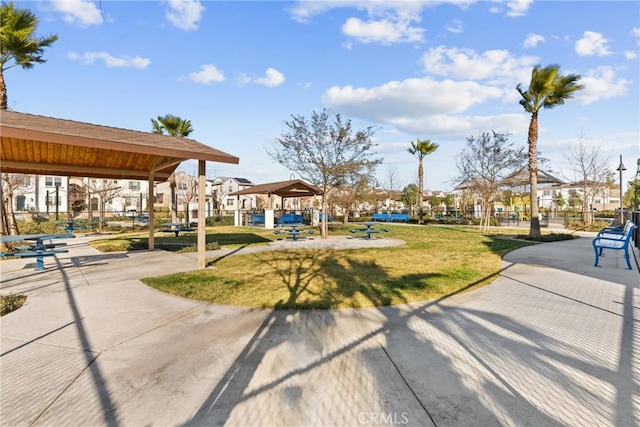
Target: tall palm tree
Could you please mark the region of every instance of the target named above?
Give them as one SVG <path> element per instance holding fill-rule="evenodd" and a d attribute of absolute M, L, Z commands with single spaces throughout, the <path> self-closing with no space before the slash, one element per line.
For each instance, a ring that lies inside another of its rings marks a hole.
<path fill-rule="evenodd" d="M 4 78 L 4 71 L 17 66 L 27 69 L 33 68 L 34 64 L 47 62 L 42 57 L 44 49 L 56 41 L 58 36 L 54 34 L 47 37 L 33 37 L 38 24 L 38 19 L 29 9 L 15 8 L 13 3 L 3 2 L 0 6 L 0 109 L 5 111 L 8 107 L 8 102 L 6 84 Z"/>
<path fill-rule="evenodd" d="M 419 160 L 418 175 L 418 195 L 419 217 L 419 224 L 424 224 L 423 211 L 424 184 L 423 182 L 424 178 L 423 165 L 423 161 L 426 156 L 431 154 L 436 151 L 439 145 L 428 140 L 424 140 L 417 139 L 415 142 L 411 141 L 411 145 L 408 149 L 408 152 L 413 155 Z"/>
<path fill-rule="evenodd" d="M 157 117 L 157 119 L 151 119 L 152 125 L 152 132 L 158 134 L 167 134 L 176 137 L 186 138 L 194 131 L 190 120 L 185 120 L 176 115 L 166 114 L 166 115 Z M 170 211 L 171 209 L 172 222 L 177 222 L 176 182 L 174 173 L 172 173 L 169 179 L 171 195 Z"/>
<path fill-rule="evenodd" d="M 536 64 L 532 71 L 532 75 L 528 90 L 523 89 L 520 83 L 516 87 L 522 98 L 519 102 L 527 112 L 531 114 L 531 119 L 528 131 L 528 149 L 530 184 L 531 216 L 529 237 L 539 238 L 541 234 L 539 220 L 537 192 L 537 178 L 538 172 L 537 161 L 538 115 L 540 108 L 550 109 L 563 104 L 568 99 L 572 98 L 576 92 L 585 87 L 577 83 L 582 77 L 577 74 L 559 75 L 560 65 L 552 64 L 545 67 Z"/>

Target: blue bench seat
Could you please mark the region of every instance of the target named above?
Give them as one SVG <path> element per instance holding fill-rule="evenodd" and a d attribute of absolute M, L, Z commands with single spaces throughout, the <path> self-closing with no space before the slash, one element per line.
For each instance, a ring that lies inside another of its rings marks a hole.
<path fill-rule="evenodd" d="M 409 219 L 409 213 L 394 213 L 390 214 L 386 213 L 374 213 L 372 216 L 372 221 L 381 221 L 388 222 L 399 221 L 403 222 L 408 223 Z"/>
<path fill-rule="evenodd" d="M 629 258 L 629 248 L 633 232 L 637 227 L 633 222 L 628 221 L 621 234 L 618 230 L 607 228 L 600 231 L 596 237 L 591 241 L 595 252 L 595 261 L 594 266 L 598 268 L 599 261 L 599 257 L 604 255 L 603 254 L 604 249 L 611 250 L 623 250 L 626 263 L 629 270 L 633 270 Z"/>
<path fill-rule="evenodd" d="M 276 219 L 276 221 L 277 225 L 298 224 L 304 223 L 303 222 L 303 216 L 299 214 L 286 214 Z"/>

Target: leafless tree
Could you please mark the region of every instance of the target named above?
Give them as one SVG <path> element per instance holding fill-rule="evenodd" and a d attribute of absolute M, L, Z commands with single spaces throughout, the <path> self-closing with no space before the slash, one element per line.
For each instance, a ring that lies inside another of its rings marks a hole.
<path fill-rule="evenodd" d="M 350 120 L 343 120 L 340 114 L 330 115 L 326 109 L 321 112 L 313 112 L 310 120 L 300 115 L 292 116 L 292 121 L 284 121 L 290 131 L 275 139 L 280 148 L 267 152 L 270 157 L 290 170 L 298 173 L 302 178 L 319 187 L 322 191 L 322 210 L 321 237 L 327 239 L 327 194 L 330 189 L 341 185 L 349 174 L 365 174 L 373 170 L 382 162 L 372 155 L 374 129 L 370 127 L 353 132 Z"/>
<path fill-rule="evenodd" d="M 190 218 L 189 205 L 192 201 L 196 199 L 198 192 L 197 180 L 192 176 L 188 174 L 184 173 L 182 174 L 177 174 L 176 176 L 177 194 L 178 198 L 184 201 L 185 209 L 186 213 L 185 220 L 186 224 L 190 222 Z"/>
<path fill-rule="evenodd" d="M 493 132 L 482 132 L 477 138 L 472 136 L 467 138 L 467 145 L 458 156 L 457 163 L 459 174 L 457 181 L 468 190 L 480 198 L 482 205 L 482 216 L 480 224 L 481 229 L 486 230 L 490 224 L 491 207 L 493 202 L 500 194 L 506 178 L 522 167 L 525 159 L 524 148 L 515 148 L 508 140 L 509 134 Z"/>
<path fill-rule="evenodd" d="M 384 180 L 382 184 L 382 188 L 385 192 L 385 196 L 389 201 L 388 210 L 387 214 L 391 212 L 392 204 L 397 200 L 401 199 L 403 183 L 402 185 L 397 168 L 390 167 L 385 170 Z"/>
<path fill-rule="evenodd" d="M 588 144 L 584 134 L 584 130 L 582 130 L 574 143 L 569 145 L 567 153 L 567 158 L 576 176 L 579 177 L 582 193 L 582 215 L 584 224 L 589 224 L 593 219 L 593 214 L 592 207 L 594 198 L 608 188 L 612 180 L 612 172 L 608 165 L 611 159 L 603 153 L 601 145 L 596 145 Z"/>
<path fill-rule="evenodd" d="M 101 233 L 105 225 L 105 212 L 107 203 L 117 197 L 121 189 L 113 180 L 107 179 L 98 179 L 90 178 L 88 184 L 91 197 L 97 197 L 98 201 L 99 215 L 99 230 Z M 91 201 L 89 201 L 90 205 Z"/>

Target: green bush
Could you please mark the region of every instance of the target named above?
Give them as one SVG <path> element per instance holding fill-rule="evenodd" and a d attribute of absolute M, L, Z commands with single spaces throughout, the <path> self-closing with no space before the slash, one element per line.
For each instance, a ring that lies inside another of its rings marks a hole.
<path fill-rule="evenodd" d="M 23 294 L 10 294 L 8 295 L 0 296 L 0 316 L 3 316 L 11 312 L 16 310 L 22 306 L 26 302 L 27 296 Z"/>
<path fill-rule="evenodd" d="M 610 226 L 608 222 L 600 221 L 596 221 L 589 224 L 590 225 L 586 225 L 581 221 L 570 221 L 568 225 L 568 229 L 573 230 L 580 231 L 597 232 L 601 230 L 606 227 Z"/>
<path fill-rule="evenodd" d="M 20 234 L 52 234 L 61 233 L 65 231 L 58 228 L 62 225 L 57 224 L 53 221 L 40 222 L 32 221 L 17 221 L 17 223 Z"/>

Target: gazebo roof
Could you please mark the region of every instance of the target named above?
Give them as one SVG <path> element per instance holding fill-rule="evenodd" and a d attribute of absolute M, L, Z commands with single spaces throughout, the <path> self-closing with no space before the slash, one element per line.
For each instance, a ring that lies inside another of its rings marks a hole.
<path fill-rule="evenodd" d="M 0 127 L 1 145 L 0 156 L 2 173 L 40 174 L 121 179 L 148 179 L 150 172 L 154 171 L 154 177 L 156 181 L 166 180 L 182 161 L 192 159 L 235 164 L 239 162 L 238 158 L 194 140 L 151 133 L 111 127 L 11 111 L 0 111 Z"/>
<path fill-rule="evenodd" d="M 528 185 L 530 182 L 529 171 L 527 167 L 525 167 L 507 177 L 505 180 L 505 184 L 515 186 Z M 547 172 L 540 169 L 539 168 L 537 174 L 538 180 L 538 184 L 549 184 L 554 183 L 561 184 L 565 182 Z"/>
<path fill-rule="evenodd" d="M 269 195 L 274 194 L 284 198 L 293 197 L 304 197 L 318 195 L 322 194 L 322 190 L 317 187 L 300 180 L 291 180 L 287 181 L 283 181 L 256 185 L 246 189 L 237 191 L 229 194 L 229 196 L 233 196 L 259 194 L 265 194 Z"/>

